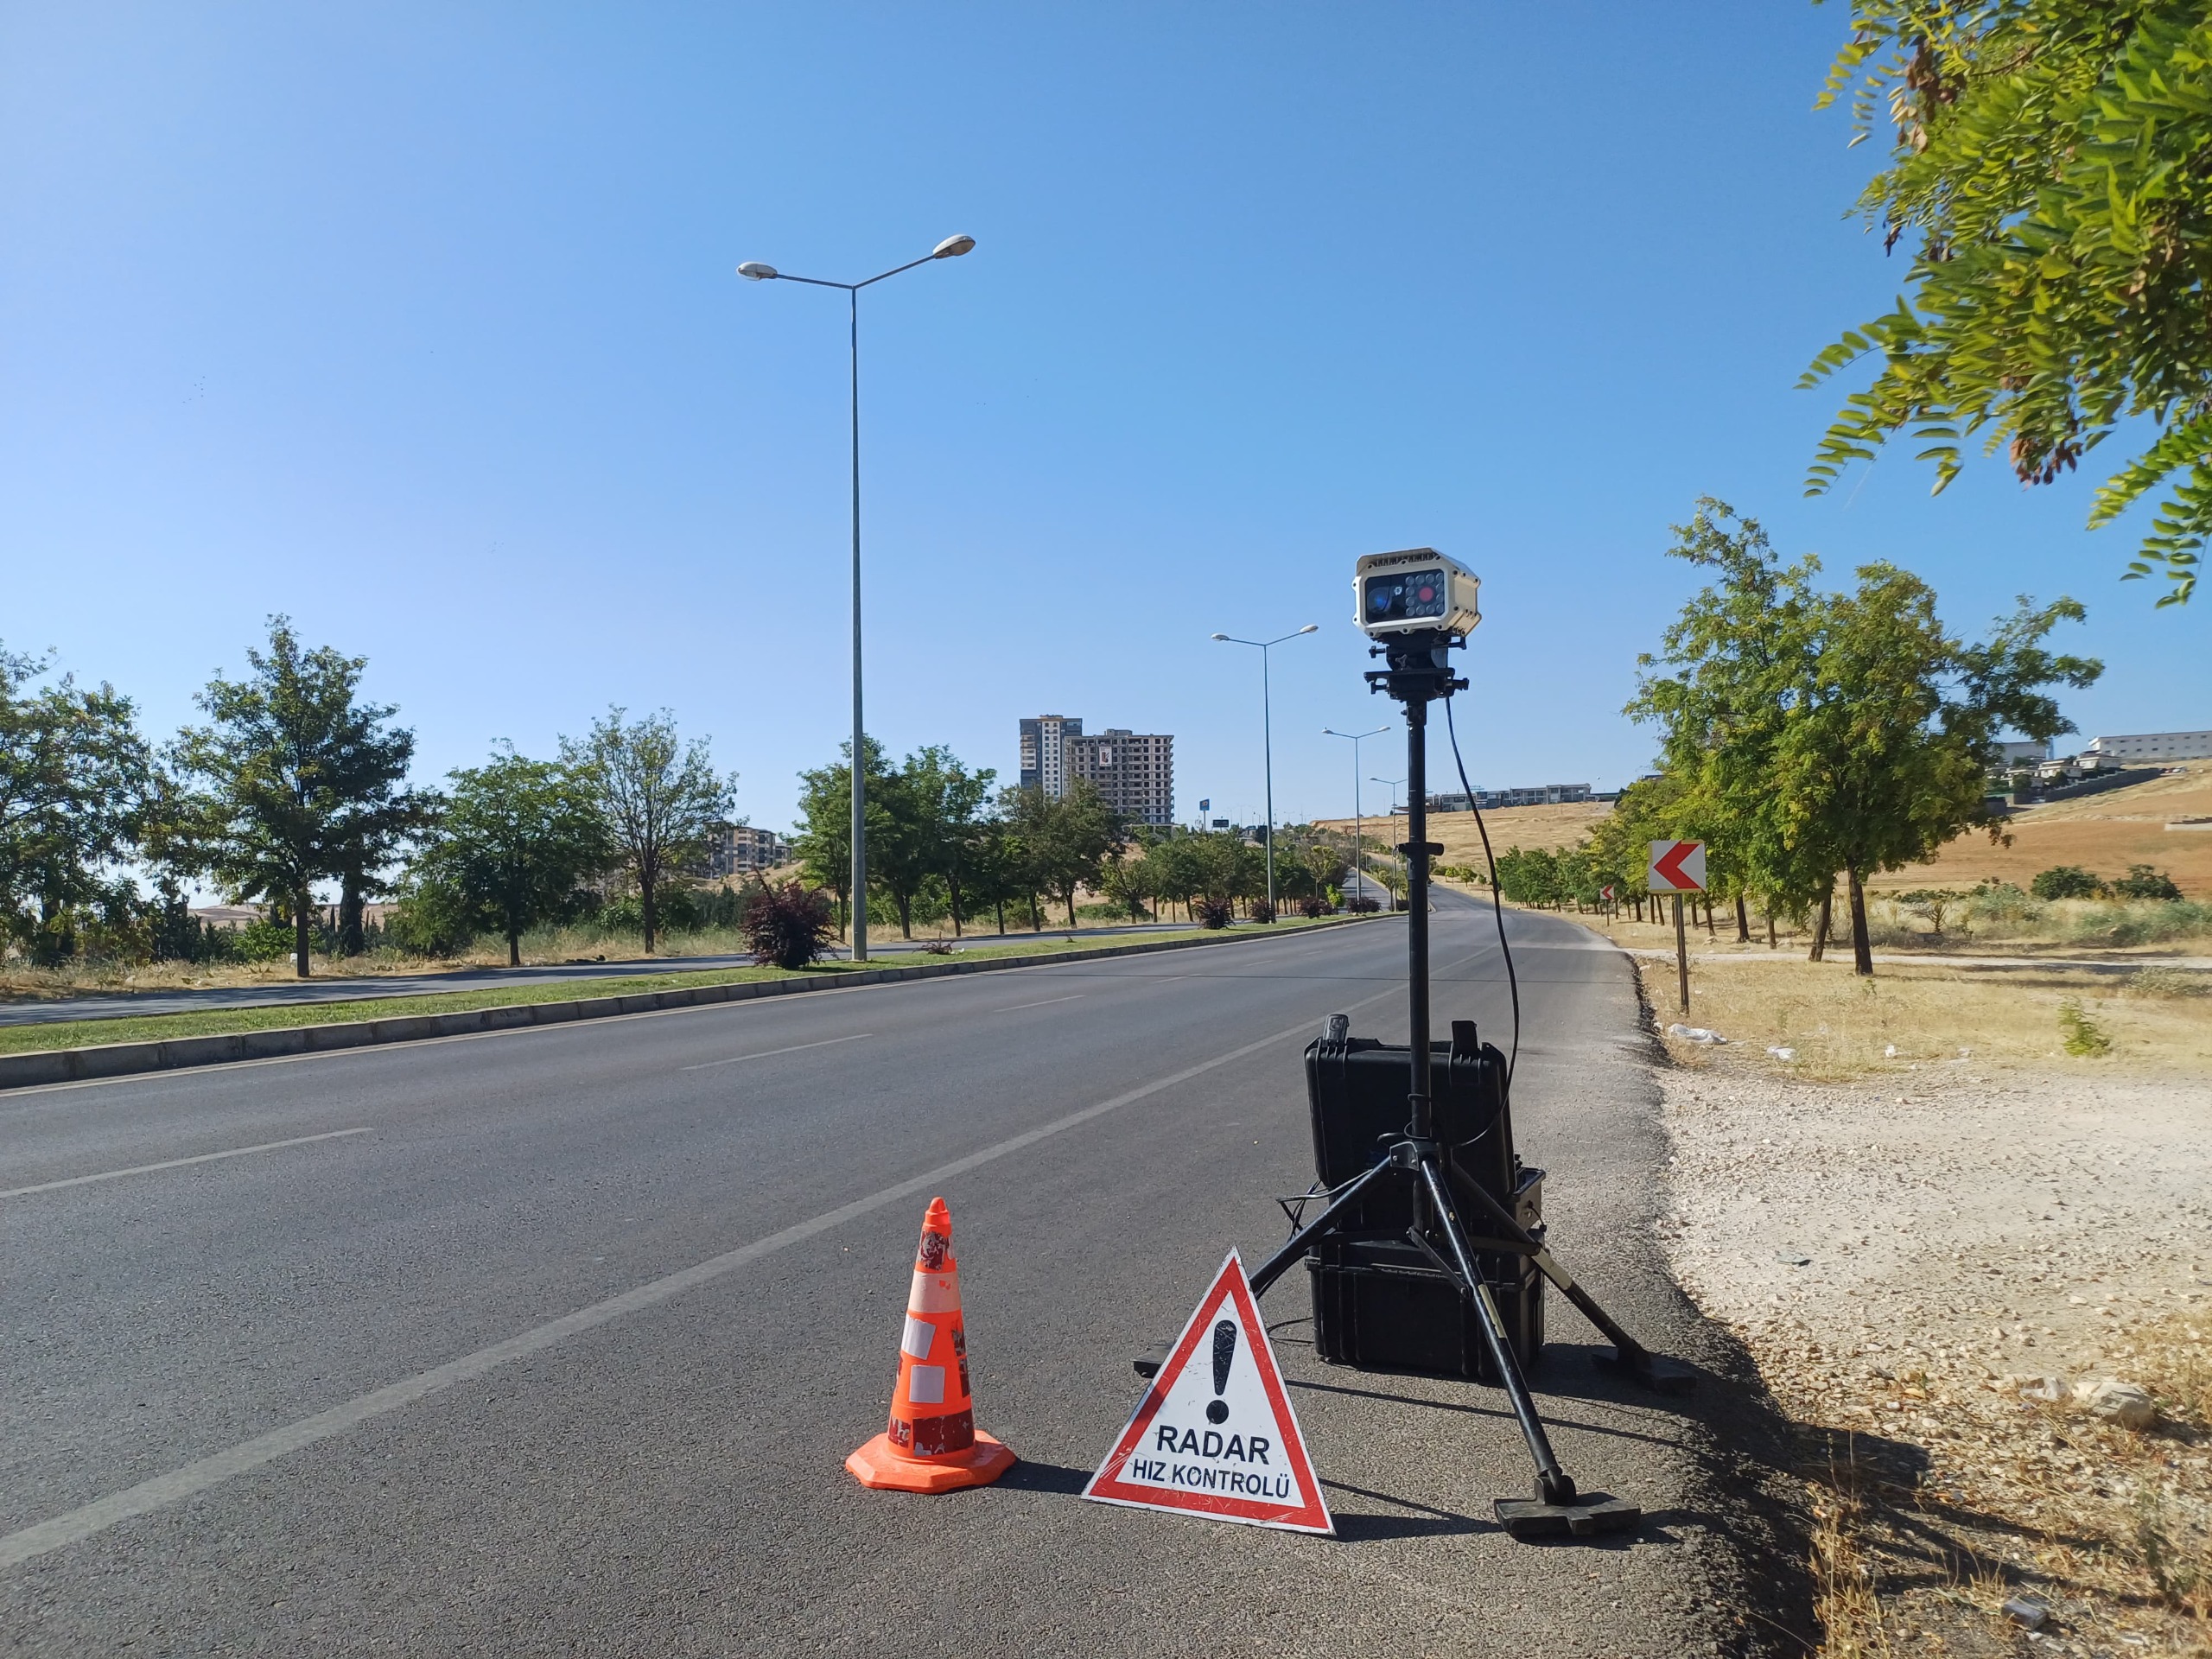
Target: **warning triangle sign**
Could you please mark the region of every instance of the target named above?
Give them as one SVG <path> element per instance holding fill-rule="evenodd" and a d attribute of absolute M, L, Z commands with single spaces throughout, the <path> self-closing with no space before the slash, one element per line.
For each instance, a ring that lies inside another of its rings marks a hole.
<path fill-rule="evenodd" d="M 1333 1535 L 1333 1527 L 1239 1257 L 1233 1249 L 1112 1449 L 1082 1494 L 1095 1501 L 1187 1513 L 1249 1524 Z"/>

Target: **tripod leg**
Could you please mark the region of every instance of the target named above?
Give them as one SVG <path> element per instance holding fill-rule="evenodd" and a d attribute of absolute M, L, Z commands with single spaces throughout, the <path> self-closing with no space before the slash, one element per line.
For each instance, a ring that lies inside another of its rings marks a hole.
<path fill-rule="evenodd" d="M 1463 1286 L 1473 1300 L 1479 1327 L 1508 1401 L 1537 1468 L 1539 1492 L 1543 1503 L 1572 1505 L 1576 1497 L 1575 1484 L 1560 1465 L 1539 1418 L 1488 1286 L 1477 1271 L 1434 1165 L 1424 1158 L 1419 1166 L 1434 1207 L 1435 1222 L 1444 1235 Z"/>
<path fill-rule="evenodd" d="M 1315 1221 L 1299 1229 L 1293 1237 L 1247 1280 L 1256 1300 L 1281 1277 L 1357 1198 L 1368 1184 L 1392 1166 L 1384 1162 L 1370 1167 L 1338 1194 Z M 1154 1377 L 1166 1361 L 1168 1350 L 1165 1344 L 1132 1357 L 1133 1367 L 1141 1376 Z"/>
<path fill-rule="evenodd" d="M 1471 1195 L 1507 1236 L 1529 1246 L 1534 1263 L 1615 1347 L 1613 1363 L 1637 1381 L 1663 1392 L 1686 1392 L 1694 1385 L 1695 1374 L 1687 1367 L 1650 1353 L 1612 1319 L 1596 1300 L 1543 1246 L 1528 1234 L 1501 1203 L 1472 1179 L 1456 1183 L 1453 1190 Z"/>
<path fill-rule="evenodd" d="M 1249 1276 L 1249 1281 L 1255 1299 L 1263 1295 L 1276 1280 L 1306 1251 L 1313 1241 L 1325 1233 L 1338 1217 L 1355 1201 L 1367 1185 L 1391 1166 L 1386 1162 L 1373 1166 L 1341 1192 L 1315 1221 L 1300 1229 L 1289 1241 Z"/>

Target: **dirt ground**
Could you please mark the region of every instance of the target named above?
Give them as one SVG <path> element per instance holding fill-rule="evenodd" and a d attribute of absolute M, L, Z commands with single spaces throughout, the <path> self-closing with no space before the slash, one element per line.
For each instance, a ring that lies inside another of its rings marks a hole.
<path fill-rule="evenodd" d="M 2009 881 L 2024 887 L 2039 871 L 2063 864 L 2078 865 L 2108 880 L 2124 874 L 2130 864 L 2146 863 L 2171 875 L 2186 897 L 2212 899 L 2212 830 L 2169 830 L 2166 824 L 2183 818 L 2212 817 L 2212 763 L 2196 762 L 2183 772 L 2073 801 L 2027 808 L 2007 821 L 2012 846 L 1993 846 L 1985 833 L 1959 837 L 1927 863 L 1876 877 L 1871 887 L 1891 891 L 1932 887 L 1970 887 L 1980 880 Z"/>
<path fill-rule="evenodd" d="M 1980 880 L 2010 881 L 2024 888 L 2037 873 L 2060 864 L 2078 865 L 2108 880 L 2125 874 L 2130 864 L 2147 863 L 2171 874 L 2187 897 L 2212 899 L 2212 830 L 2168 830 L 2167 823 L 2190 817 L 2212 817 L 2212 762 L 2195 762 L 2178 773 L 2077 800 L 2024 809 L 2007 821 L 2012 846 L 1992 845 L 1985 831 L 1956 837 L 1929 861 L 1878 876 L 1868 885 L 1877 891 L 1893 892 L 1937 887 L 1970 888 Z M 1494 849 L 1564 849 L 1581 840 L 1611 810 L 1606 802 L 1501 810 L 1484 813 Z M 1445 862 L 1481 864 L 1481 850 L 1472 813 L 1433 815 L 1431 834 L 1446 846 Z M 1351 819 L 1320 821 L 1327 827 L 1351 832 Z"/>
<path fill-rule="evenodd" d="M 1494 851 L 1502 854 L 1510 848 L 1561 849 L 1573 847 L 1611 811 L 1610 803 L 1592 802 L 1555 805 L 1495 809 L 1484 814 Z M 1442 860 L 1445 863 L 1482 865 L 1482 845 L 1472 812 L 1433 813 L 1428 819 L 1431 836 L 1446 849 Z M 1392 835 L 1389 817 L 1370 815 L 1363 823 L 1367 835 L 1379 842 L 1405 838 L 1402 820 Z M 1351 834 L 1354 827 L 1351 818 L 1317 820 L 1317 826 Z"/>
<path fill-rule="evenodd" d="M 1668 1245 L 1682 1284 L 1708 1313 L 1738 1331 L 1799 1433 L 1829 1659 L 1895 1654 L 2212 1655 L 2212 1071 L 1959 1063 L 1838 1084 L 1780 1078 L 1724 1053 L 1700 1052 L 1662 1071 L 1665 1121 L 1673 1141 Z M 2152 1428 L 2125 1429 L 2077 1407 L 2023 1396 L 2023 1379 L 2049 1376 L 2078 1386 L 2107 1376 L 2148 1388 L 2160 1413 Z M 2002 1608 L 2023 1594 L 2049 1608 L 2032 1634 Z"/>

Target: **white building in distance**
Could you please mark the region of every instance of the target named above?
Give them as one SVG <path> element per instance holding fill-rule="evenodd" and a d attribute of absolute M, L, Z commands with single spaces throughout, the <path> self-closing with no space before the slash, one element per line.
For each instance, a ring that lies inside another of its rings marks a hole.
<path fill-rule="evenodd" d="M 2157 734 L 2099 736 L 2090 739 L 2079 753 L 2084 761 L 2094 756 L 2100 764 L 2162 764 L 2199 760 L 2212 760 L 2212 729 Z"/>

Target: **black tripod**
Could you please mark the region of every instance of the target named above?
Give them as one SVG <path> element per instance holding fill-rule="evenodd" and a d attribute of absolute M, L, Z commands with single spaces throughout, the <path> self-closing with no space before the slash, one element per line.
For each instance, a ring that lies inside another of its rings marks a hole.
<path fill-rule="evenodd" d="M 1433 1101 L 1429 984 L 1428 901 L 1430 859 L 1444 849 L 1427 841 L 1424 728 L 1427 704 L 1467 685 L 1453 678 L 1447 652 L 1459 641 L 1440 631 L 1402 635 L 1375 649 L 1389 667 L 1367 673 L 1370 685 L 1403 703 L 1408 728 L 1408 918 L 1411 1065 L 1407 1129 L 1363 1174 L 1331 1193 L 1327 1206 L 1250 1276 L 1257 1297 L 1313 1249 L 1332 1239 L 1370 1236 L 1356 1230 L 1362 1194 L 1379 1183 L 1399 1183 L 1413 1217 L 1403 1238 L 1452 1281 L 1474 1313 L 1484 1348 L 1536 1466 L 1535 1499 L 1497 1499 L 1494 1508 L 1500 1522 L 1516 1537 L 1593 1534 L 1634 1526 L 1642 1514 L 1637 1506 L 1612 1499 L 1580 1497 L 1572 1478 L 1561 1467 L 1536 1410 L 1489 1283 L 1477 1265 L 1477 1250 L 1527 1258 L 1615 1344 L 1611 1362 L 1645 1386 L 1677 1392 L 1694 1380 L 1688 1370 L 1649 1353 L 1617 1324 L 1482 1182 L 1454 1174 L 1438 1135 Z M 1485 1214 L 1483 1234 L 1471 1236 L 1454 1201 L 1471 1198 Z M 1330 1036 L 1341 1041 L 1344 1016 L 1333 1016 Z"/>

